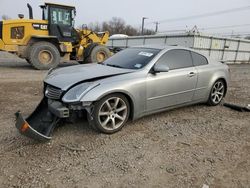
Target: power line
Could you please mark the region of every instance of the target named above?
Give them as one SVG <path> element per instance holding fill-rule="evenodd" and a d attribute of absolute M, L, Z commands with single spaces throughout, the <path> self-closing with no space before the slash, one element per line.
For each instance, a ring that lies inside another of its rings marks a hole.
<path fill-rule="evenodd" d="M 174 22 L 178 21 L 194 19 L 208 17 L 212 16 L 225 14 L 233 12 L 237 12 L 246 10 L 250 9 L 250 5 L 248 6 L 247 6 L 235 8 L 219 11 L 213 12 L 202 14 L 195 15 L 183 17 L 167 19 L 158 21 L 158 22 L 162 23 L 169 22 Z M 152 22 L 147 23 L 147 24 L 151 24 L 155 22 L 156 21 Z"/>
<path fill-rule="evenodd" d="M 234 29 L 240 27 L 245 27 L 250 26 L 250 24 L 240 24 L 236 25 L 232 25 L 216 26 L 202 28 L 198 28 L 198 30 L 206 31 L 206 30 L 221 29 L 230 28 Z M 186 29 L 176 29 L 161 31 L 161 33 L 166 32 L 180 32 L 189 30 L 187 28 L 187 27 L 186 25 Z"/>
<path fill-rule="evenodd" d="M 225 26 L 211 27 L 201 28 L 198 30 L 210 30 L 217 29 L 232 28 L 243 27 L 250 26 L 250 24 L 242 24 L 238 25 L 229 25 Z"/>
<path fill-rule="evenodd" d="M 212 35 L 219 36 L 217 35 L 221 36 L 223 36 L 227 37 L 225 36 L 235 37 L 239 37 L 250 36 L 250 32 L 249 31 L 245 31 L 243 32 L 229 32 L 213 33 L 207 33 L 207 34 Z M 175 33 L 177 32 L 179 33 L 183 33 L 183 34 L 187 32 L 187 30 L 167 30 L 169 31 L 159 32 L 159 34 L 161 34 L 169 32 L 173 31 L 171 32 Z"/>
<path fill-rule="evenodd" d="M 186 32 L 188 30 L 181 29 L 177 29 L 175 30 L 168 30 L 158 32 L 160 33 L 164 33 L 177 32 Z"/>
<path fill-rule="evenodd" d="M 250 35 L 250 32 L 248 31 L 245 31 L 241 32 L 235 32 L 231 33 L 233 32 L 229 32 L 215 33 L 211 33 L 209 34 L 219 35 L 234 36 L 241 36 Z"/>

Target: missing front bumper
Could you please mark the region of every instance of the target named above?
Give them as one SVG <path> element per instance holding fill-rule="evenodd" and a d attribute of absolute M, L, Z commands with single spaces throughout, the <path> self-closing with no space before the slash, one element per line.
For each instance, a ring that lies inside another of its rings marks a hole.
<path fill-rule="evenodd" d="M 19 111 L 15 113 L 16 119 L 16 127 L 19 131 L 21 134 L 36 140 L 42 141 L 46 141 L 50 140 L 54 129 L 58 124 L 59 120 L 63 120 L 61 122 L 65 121 L 68 122 L 72 122 L 78 117 L 82 117 L 85 109 L 89 115 L 90 113 L 91 106 L 87 106 L 80 103 L 78 104 L 70 105 L 66 105 L 62 103 L 59 101 L 52 100 L 45 97 L 44 97 L 34 111 L 29 117 L 25 119 Z"/>
<path fill-rule="evenodd" d="M 51 137 L 52 133 L 58 122 L 60 118 L 59 118 L 49 111 L 48 106 L 47 100 L 44 98 L 43 99 L 40 103 L 35 110 L 27 119 L 23 118 L 22 114 L 19 112 L 16 113 L 16 127 L 19 131 L 22 134 L 33 139 L 41 141 L 46 141 L 51 139 Z"/>

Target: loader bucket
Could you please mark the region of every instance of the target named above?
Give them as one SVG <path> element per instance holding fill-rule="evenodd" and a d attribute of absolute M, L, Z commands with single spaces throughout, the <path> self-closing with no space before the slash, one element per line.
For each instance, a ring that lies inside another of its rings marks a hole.
<path fill-rule="evenodd" d="M 51 135 L 59 120 L 59 118 L 58 118 L 51 113 L 49 112 L 47 102 L 44 97 L 43 99 L 34 111 L 27 119 L 23 118 L 22 114 L 19 111 L 15 113 L 16 117 L 16 127 L 19 131 L 22 134 L 33 139 L 41 141 L 47 141 L 51 139 Z"/>

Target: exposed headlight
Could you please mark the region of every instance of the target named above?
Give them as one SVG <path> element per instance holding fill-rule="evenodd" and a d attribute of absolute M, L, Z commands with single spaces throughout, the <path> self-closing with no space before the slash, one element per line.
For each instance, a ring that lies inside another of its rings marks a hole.
<path fill-rule="evenodd" d="M 97 83 L 89 82 L 85 83 L 84 83 L 77 85 L 69 90 L 63 97 L 63 99 L 62 97 L 63 102 L 69 103 L 70 102 L 75 102 L 80 101 L 81 98 L 89 91 L 100 84 Z"/>

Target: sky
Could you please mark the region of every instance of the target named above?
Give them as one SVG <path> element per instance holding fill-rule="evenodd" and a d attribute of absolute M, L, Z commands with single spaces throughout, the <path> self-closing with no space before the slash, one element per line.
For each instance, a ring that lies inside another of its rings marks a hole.
<path fill-rule="evenodd" d="M 242 7 L 250 6 L 250 0 L 152 0 L 109 0 L 103 1 L 97 0 L 93 1 L 75 0 L 55 0 L 51 1 L 47 0 L 46 2 L 61 3 L 75 6 L 77 11 L 76 22 L 76 26 L 93 22 L 109 21 L 113 17 L 121 17 L 126 23 L 138 28 L 141 28 L 142 17 L 148 17 L 145 21 L 145 28 L 154 29 L 156 25 L 152 22 L 160 22 L 159 27 L 159 31 L 162 32 L 176 30 L 192 29 L 196 25 L 201 32 L 214 34 L 223 33 L 235 33 L 250 33 L 250 9 L 230 13 L 199 18 L 167 22 L 161 22 L 162 20 L 179 18 L 207 13 L 220 11 Z M 43 4 L 44 0 L 0 0 L 0 16 L 4 14 L 12 18 L 17 18 L 17 14 L 21 13 L 28 17 L 28 10 L 25 4 L 30 3 L 33 8 L 34 17 L 41 20 L 41 12 L 39 5 Z M 238 25 L 233 27 L 213 28 L 214 27 L 231 26 L 233 25 Z"/>

